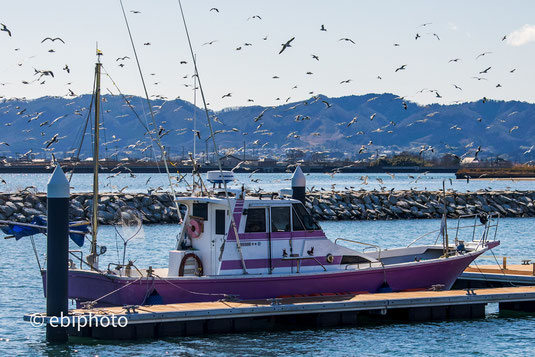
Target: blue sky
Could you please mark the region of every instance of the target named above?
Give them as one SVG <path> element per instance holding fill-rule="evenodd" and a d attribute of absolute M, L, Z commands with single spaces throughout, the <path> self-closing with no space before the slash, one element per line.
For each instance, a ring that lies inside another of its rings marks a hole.
<path fill-rule="evenodd" d="M 535 69 L 532 64 L 535 57 L 535 1 L 313 1 L 204 1 L 182 0 L 207 100 L 213 109 L 247 105 L 275 105 L 310 98 L 310 92 L 332 96 L 390 92 L 422 104 L 437 102 L 443 104 L 478 100 L 484 98 L 535 102 Z M 67 95 L 70 89 L 78 95 L 91 92 L 96 41 L 103 52 L 103 66 L 124 93 L 142 95 L 142 87 L 118 0 L 70 1 L 66 0 L 24 1 L 3 3 L 0 19 L 13 33 L 0 32 L 0 50 L 3 54 L 0 66 L 0 96 L 33 98 L 48 95 Z M 193 67 L 176 0 L 143 1 L 123 0 L 125 6 L 150 94 L 192 101 Z M 33 69 L 54 71 L 54 78 L 47 76 L 36 82 Z M 103 91 L 117 93 L 110 81 L 104 78 Z M 279 55 L 281 44 L 293 37 L 292 46 Z M 44 37 L 61 37 L 66 43 L 44 41 Z M 122 68 L 116 59 L 123 56 L 129 56 Z M 322 23 L 328 31 L 319 31 Z M 339 39 L 350 38 L 355 44 Z M 70 73 L 62 69 L 67 63 Z M 403 64 L 406 69 L 395 72 Z M 142 12 L 135 15 L 130 9 Z M 210 11 L 215 6 L 220 12 Z M 491 52 L 477 58 L 483 52 Z"/>

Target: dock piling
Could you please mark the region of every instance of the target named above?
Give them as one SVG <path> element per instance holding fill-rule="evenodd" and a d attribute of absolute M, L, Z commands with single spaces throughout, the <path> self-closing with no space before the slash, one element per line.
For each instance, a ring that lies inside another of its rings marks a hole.
<path fill-rule="evenodd" d="M 59 164 L 55 169 L 47 185 L 47 251 L 46 302 L 47 316 L 56 316 L 61 323 L 61 316 L 68 316 L 68 238 L 69 226 L 68 222 L 69 200 L 69 183 L 64 174 Z M 62 343 L 68 340 L 67 327 L 58 326 L 54 327 L 50 324 L 47 324 L 46 331 L 46 337 L 49 342 L 53 342 Z"/>

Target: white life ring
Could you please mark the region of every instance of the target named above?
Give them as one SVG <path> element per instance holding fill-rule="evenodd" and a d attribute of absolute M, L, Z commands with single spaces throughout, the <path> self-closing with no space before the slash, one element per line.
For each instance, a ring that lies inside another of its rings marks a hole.
<path fill-rule="evenodd" d="M 193 253 L 189 253 L 185 255 L 181 261 L 178 272 L 178 276 L 184 276 L 186 268 L 186 265 L 190 265 L 192 261 L 188 262 L 188 260 L 193 260 L 194 264 L 195 264 L 194 275 L 197 276 L 202 276 L 203 274 L 203 267 L 202 262 L 198 256 Z"/>

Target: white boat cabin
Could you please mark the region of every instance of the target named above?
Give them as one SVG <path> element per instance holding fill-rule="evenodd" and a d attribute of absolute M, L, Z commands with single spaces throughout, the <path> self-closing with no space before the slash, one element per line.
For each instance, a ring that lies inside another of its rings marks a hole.
<path fill-rule="evenodd" d="M 170 252 L 169 271 L 168 276 L 205 276 L 255 274 L 282 274 L 347 269 L 347 264 L 354 265 L 364 264 L 368 267 L 380 264 L 376 259 L 369 255 L 358 252 L 333 243 L 327 237 L 299 200 L 284 198 L 280 199 L 238 198 L 229 198 L 239 239 L 237 239 L 231 220 L 228 201 L 224 198 L 184 197 L 177 200 L 187 207 L 184 227 L 179 242 L 179 249 Z"/>

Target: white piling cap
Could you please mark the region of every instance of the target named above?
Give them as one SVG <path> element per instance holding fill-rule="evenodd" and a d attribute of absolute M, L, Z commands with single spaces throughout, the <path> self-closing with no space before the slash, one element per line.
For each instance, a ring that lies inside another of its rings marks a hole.
<path fill-rule="evenodd" d="M 306 187 L 306 179 L 300 166 L 298 165 L 295 170 L 292 177 L 292 187 Z"/>
<path fill-rule="evenodd" d="M 64 173 L 59 164 L 58 164 L 54 170 L 48 182 L 47 187 L 47 198 L 70 198 L 70 188 L 69 183 Z"/>

